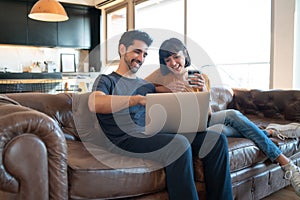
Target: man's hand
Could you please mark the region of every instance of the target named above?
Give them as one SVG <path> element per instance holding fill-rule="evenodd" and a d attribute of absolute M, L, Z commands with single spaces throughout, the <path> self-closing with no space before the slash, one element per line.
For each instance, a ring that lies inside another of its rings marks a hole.
<path fill-rule="evenodd" d="M 134 95 L 136 96 L 131 96 L 129 104 L 131 106 L 140 104 L 138 105 L 142 105 L 145 106 L 146 104 L 146 97 L 141 95 Z"/>

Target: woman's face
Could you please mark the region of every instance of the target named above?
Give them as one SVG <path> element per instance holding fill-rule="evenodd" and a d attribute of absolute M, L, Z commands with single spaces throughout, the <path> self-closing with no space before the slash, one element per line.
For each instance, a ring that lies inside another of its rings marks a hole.
<path fill-rule="evenodd" d="M 179 52 L 168 57 L 164 59 L 165 62 L 168 69 L 176 75 L 181 75 L 185 73 L 186 72 L 185 65 L 185 56 L 183 52 L 184 51 L 179 51 Z"/>

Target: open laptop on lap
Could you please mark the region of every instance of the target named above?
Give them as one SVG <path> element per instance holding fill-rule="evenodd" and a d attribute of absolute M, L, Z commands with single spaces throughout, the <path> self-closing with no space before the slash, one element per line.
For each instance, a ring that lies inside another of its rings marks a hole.
<path fill-rule="evenodd" d="M 146 94 L 146 120 L 145 135 L 151 135 L 155 134 L 159 132 L 180 133 L 193 133 L 198 132 L 205 131 L 207 127 L 208 113 L 209 108 L 210 92 L 186 92 L 182 93 L 162 93 Z"/>

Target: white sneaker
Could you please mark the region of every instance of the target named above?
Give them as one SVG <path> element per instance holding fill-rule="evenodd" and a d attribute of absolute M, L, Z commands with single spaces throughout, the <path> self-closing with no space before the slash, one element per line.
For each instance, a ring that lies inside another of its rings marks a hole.
<path fill-rule="evenodd" d="M 295 163 L 290 162 L 290 163 L 282 167 L 285 172 L 285 179 L 286 179 L 290 180 L 292 185 L 294 189 L 296 194 L 299 196 L 300 196 L 300 171 L 299 167 L 294 164 Z"/>
<path fill-rule="evenodd" d="M 284 125 L 278 124 L 269 124 L 266 129 L 267 130 L 272 130 L 272 136 L 275 136 L 281 139 L 281 140 L 285 140 L 287 138 L 296 138 L 300 137 L 300 124 L 298 123 L 291 123 L 289 124 Z"/>

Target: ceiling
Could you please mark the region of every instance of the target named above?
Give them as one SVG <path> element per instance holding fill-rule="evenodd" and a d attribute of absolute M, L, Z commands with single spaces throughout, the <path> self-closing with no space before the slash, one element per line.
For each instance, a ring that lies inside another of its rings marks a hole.
<path fill-rule="evenodd" d="M 95 4 L 95 0 L 59 0 L 57 1 L 67 3 L 78 4 L 83 5 L 94 6 Z"/>

